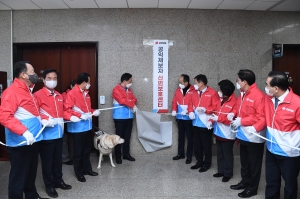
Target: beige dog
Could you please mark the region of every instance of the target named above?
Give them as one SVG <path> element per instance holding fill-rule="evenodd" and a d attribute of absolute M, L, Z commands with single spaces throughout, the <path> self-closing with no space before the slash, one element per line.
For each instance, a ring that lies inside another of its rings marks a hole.
<path fill-rule="evenodd" d="M 124 139 L 120 138 L 120 136 L 116 135 L 110 135 L 104 132 L 100 131 L 98 131 L 94 137 L 94 146 L 98 151 L 99 149 L 99 161 L 97 169 L 101 169 L 101 163 L 103 154 L 104 155 L 109 155 L 111 164 L 112 167 L 116 167 L 115 166 L 112 159 L 112 149 L 118 144 L 124 143 Z"/>

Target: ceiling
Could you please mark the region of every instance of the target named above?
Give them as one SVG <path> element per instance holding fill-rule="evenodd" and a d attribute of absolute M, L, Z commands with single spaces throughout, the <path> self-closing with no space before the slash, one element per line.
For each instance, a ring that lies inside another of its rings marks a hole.
<path fill-rule="evenodd" d="M 21 10 L 44 9 L 67 9 L 90 8 L 167 8 L 190 9 L 208 9 L 243 10 L 275 11 L 300 11 L 300 0 L 0 0 L 0 10 Z"/>

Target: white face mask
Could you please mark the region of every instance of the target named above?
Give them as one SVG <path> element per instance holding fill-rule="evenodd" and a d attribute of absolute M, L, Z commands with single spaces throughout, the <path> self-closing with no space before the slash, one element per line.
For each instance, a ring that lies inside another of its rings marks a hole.
<path fill-rule="evenodd" d="M 91 85 L 88 83 L 86 86 L 87 91 L 89 89 Z"/>
<path fill-rule="evenodd" d="M 241 89 L 240 83 L 239 85 L 237 81 L 236 84 L 236 89 Z"/>
<path fill-rule="evenodd" d="M 218 94 L 221 99 L 223 96 L 222 92 L 220 91 L 219 90 Z"/>
<path fill-rule="evenodd" d="M 125 86 L 128 88 L 130 88 L 132 85 L 132 83 L 130 83 Z"/>
<path fill-rule="evenodd" d="M 182 90 L 183 89 L 186 87 L 182 84 L 179 84 L 179 86 Z"/>
<path fill-rule="evenodd" d="M 49 81 L 45 81 L 46 88 L 47 87 L 51 89 L 54 89 L 57 85 L 57 81 L 51 80 Z"/>
<path fill-rule="evenodd" d="M 269 88 L 267 87 L 265 87 L 265 91 L 267 95 L 272 96 L 275 94 L 271 94 Z"/>
<path fill-rule="evenodd" d="M 198 88 L 200 87 L 196 84 L 194 84 L 195 91 L 196 90 L 200 89 Z"/>

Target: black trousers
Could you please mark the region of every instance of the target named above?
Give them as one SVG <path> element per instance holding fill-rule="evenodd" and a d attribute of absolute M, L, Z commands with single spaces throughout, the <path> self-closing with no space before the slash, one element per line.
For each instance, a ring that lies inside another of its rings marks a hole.
<path fill-rule="evenodd" d="M 192 158 L 193 150 L 193 128 L 192 121 L 190 120 L 183 120 L 177 119 L 178 133 L 178 155 L 184 156 L 185 138 L 185 134 L 187 138 L 187 150 L 186 154 L 187 158 Z"/>
<path fill-rule="evenodd" d="M 32 145 L 16 147 L 6 147 L 10 157 L 11 168 L 9 178 L 8 191 L 8 195 L 9 199 L 23 199 L 23 193 L 25 193 L 25 199 L 35 199 L 39 197 L 36 188 L 35 183 L 37 171 L 38 163 L 38 143 L 35 143 Z"/>
<path fill-rule="evenodd" d="M 257 192 L 258 187 L 259 185 L 261 173 L 262 162 L 264 150 L 264 143 L 251 143 L 243 144 L 243 140 L 240 143 L 240 153 L 241 171 L 241 175 L 242 179 L 241 183 L 247 186 L 247 188 L 246 189 L 250 191 Z"/>
<path fill-rule="evenodd" d="M 212 136 L 213 130 L 208 130 L 207 128 L 195 127 L 194 128 L 194 152 L 197 162 L 196 164 L 205 167 L 210 167 L 212 162 Z M 204 154 L 204 159 L 203 157 Z"/>
<path fill-rule="evenodd" d="M 123 151 L 123 156 L 129 155 L 130 153 L 130 142 L 131 134 L 133 123 L 133 119 L 124 119 L 120 120 L 114 120 L 116 132 L 116 135 L 118 135 L 126 141 L 121 145 L 121 144 L 116 145 L 115 148 L 115 156 L 118 160 L 119 157 L 120 159 Z M 121 146 L 122 148 L 122 153 L 121 150 Z"/>
<path fill-rule="evenodd" d="M 224 141 L 216 140 L 217 148 L 217 157 L 218 173 L 220 173 L 224 175 L 226 177 L 232 177 L 233 175 L 234 156 L 233 153 L 233 146 L 235 142 L 235 140 L 229 141 Z"/>
<path fill-rule="evenodd" d="M 48 140 L 44 140 L 40 142 L 39 143 L 40 154 L 42 165 L 42 171 L 44 183 L 46 187 L 50 187 L 54 188 L 54 186 L 60 184 L 62 181 L 62 175 L 63 177 L 62 170 L 62 156 L 63 138 L 59 138 L 61 139 Z"/>
<path fill-rule="evenodd" d="M 286 157 L 273 154 L 267 149 L 266 150 L 266 161 L 265 159 L 266 167 L 266 184 L 267 182 L 265 193 L 265 198 L 268 199 L 280 199 L 281 177 L 282 177 L 285 182 L 284 193 L 284 199 L 297 199 L 297 192 L 298 186 L 297 179 L 299 172 L 299 168 L 297 168 L 297 162 L 299 157 Z"/>
<path fill-rule="evenodd" d="M 91 130 L 80 133 L 74 133 L 72 134 L 74 147 L 73 150 L 73 163 L 74 169 L 76 176 L 80 176 L 84 175 L 84 173 L 92 170 L 91 164 L 90 161 L 90 150 L 91 152 L 93 134 Z"/>

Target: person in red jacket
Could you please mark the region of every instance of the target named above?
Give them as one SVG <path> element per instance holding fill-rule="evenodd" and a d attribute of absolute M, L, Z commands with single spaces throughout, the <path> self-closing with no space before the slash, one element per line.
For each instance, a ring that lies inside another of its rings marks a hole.
<path fill-rule="evenodd" d="M 233 151 L 233 147 L 236 137 L 236 133 L 231 131 L 230 126 L 231 121 L 229 121 L 226 114 L 232 112 L 236 107 L 237 98 L 235 97 L 234 92 L 235 88 L 234 84 L 230 81 L 226 79 L 221 81 L 218 83 L 220 90 L 218 93 L 221 100 L 217 105 L 217 109 L 218 111 L 213 114 L 210 118 L 211 120 L 215 121 L 214 126 L 214 134 L 216 138 L 217 150 L 217 158 L 218 172 L 212 176 L 215 177 L 223 177 L 221 182 L 228 182 L 233 175 L 234 158 Z"/>
<path fill-rule="evenodd" d="M 212 127 L 213 122 L 208 120 L 210 115 L 216 110 L 216 105 L 220 100 L 217 92 L 213 89 L 207 85 L 207 79 L 205 75 L 199 73 L 194 79 L 194 84 L 195 92 L 193 92 L 192 101 L 191 99 L 188 107 L 189 117 L 193 120 L 194 132 L 194 153 L 197 161 L 195 165 L 190 168 L 193 169 L 199 169 L 199 172 L 206 172 L 210 168 L 212 161 L 212 141 L 213 125 Z"/>
<path fill-rule="evenodd" d="M 297 199 L 298 184 L 297 179 L 299 173 L 299 169 L 296 164 L 299 164 L 300 154 L 300 97 L 293 93 L 292 89 L 290 88 L 287 76 L 284 72 L 278 71 L 271 71 L 268 75 L 265 88 L 266 92 L 269 96 L 265 101 L 265 105 L 267 129 L 266 138 L 271 141 L 266 142 L 267 149 L 266 152 L 265 166 L 266 174 L 266 185 L 265 198 L 268 199 L 280 198 L 281 178 L 285 181 L 284 194 L 285 199 Z"/>
<path fill-rule="evenodd" d="M 178 78 L 179 84 L 179 88 L 176 89 L 173 99 L 172 104 L 172 116 L 176 116 L 176 120 L 178 128 L 178 152 L 177 156 L 173 157 L 173 160 L 185 159 L 184 149 L 185 145 L 185 133 L 188 141 L 187 146 L 186 157 L 187 155 L 186 164 L 190 164 L 192 162 L 193 146 L 193 129 L 192 120 L 189 118 L 188 113 L 188 104 L 189 104 L 193 94 L 194 90 L 194 88 L 189 82 L 190 79 L 188 75 L 184 74 L 183 74 Z"/>
<path fill-rule="evenodd" d="M 10 159 L 10 170 L 8 186 L 8 198 L 23 198 L 23 193 L 26 198 L 32 198 L 36 199 L 40 198 L 35 185 L 38 163 L 38 143 L 43 139 L 43 135 L 40 133 L 41 127 L 39 111 L 36 99 L 31 93 L 30 86 L 38 82 L 38 77 L 34 70 L 33 66 L 28 62 L 24 61 L 21 61 L 14 64 L 14 76 L 15 78 L 13 82 L 8 88 L 4 90 L 1 100 L 0 113 L 0 122 L 5 128 L 5 137 L 7 148 L 6 146 Z"/>
<path fill-rule="evenodd" d="M 40 112 L 41 117 L 43 126 L 46 126 L 42 133 L 43 135 L 43 140 L 39 144 L 39 150 L 42 163 L 42 171 L 44 183 L 46 187 L 46 192 L 49 196 L 54 198 L 58 197 L 58 193 L 56 192 L 55 188 L 60 188 L 64 190 L 72 189 L 72 186 L 64 183 L 62 176 L 63 176 L 62 169 L 62 156 L 63 138 L 63 98 L 61 94 L 55 90 L 57 83 L 58 72 L 53 69 L 46 69 L 43 73 L 43 77 L 44 87 L 33 94 L 36 97 Z"/>
<path fill-rule="evenodd" d="M 265 130 L 266 124 L 265 119 L 264 104 L 266 95 L 257 88 L 255 81 L 255 75 L 253 71 L 246 69 L 238 71 L 237 88 L 241 90 L 241 94 L 238 98 L 236 109 L 231 113 L 227 115 L 229 120 L 231 120 L 235 114 L 237 117 L 231 124 L 237 131 L 236 137 L 238 138 L 240 145 L 240 151 L 241 173 L 242 180 L 237 184 L 229 186 L 231 189 L 238 190 L 245 189 L 237 195 L 242 198 L 250 197 L 256 195 L 260 179 L 262 162 L 264 150 L 264 140 L 254 134 L 258 134 L 265 137 Z"/>
<path fill-rule="evenodd" d="M 92 145 L 92 139 L 93 135 L 92 130 L 92 116 L 100 116 L 100 110 L 95 110 L 91 108 L 91 102 L 90 97 L 88 93 L 88 89 L 90 88 L 90 75 L 86 73 L 80 73 L 77 78 L 77 82 L 73 89 L 68 92 L 64 104 L 64 114 L 63 116 L 65 120 L 71 120 L 67 124 L 68 132 L 72 133 L 74 149 L 73 147 L 73 164 L 75 173 L 78 181 L 83 182 L 87 181 L 83 175 L 97 176 L 99 173 L 92 171 L 90 160 L 90 152 Z"/>
<path fill-rule="evenodd" d="M 112 94 L 113 102 L 113 106 L 116 107 L 113 111 L 113 117 L 115 125 L 116 130 L 116 134 L 126 141 L 121 145 L 115 145 L 115 150 L 116 164 L 122 164 L 121 154 L 121 146 L 123 146 L 123 159 L 126 159 L 130 161 L 136 161 L 130 154 L 130 143 L 131 133 L 133 122 L 133 115 L 138 109 L 136 106 L 137 100 L 130 88 L 132 85 L 132 75 L 129 73 L 124 73 L 121 77 L 121 83 L 114 87 Z"/>

